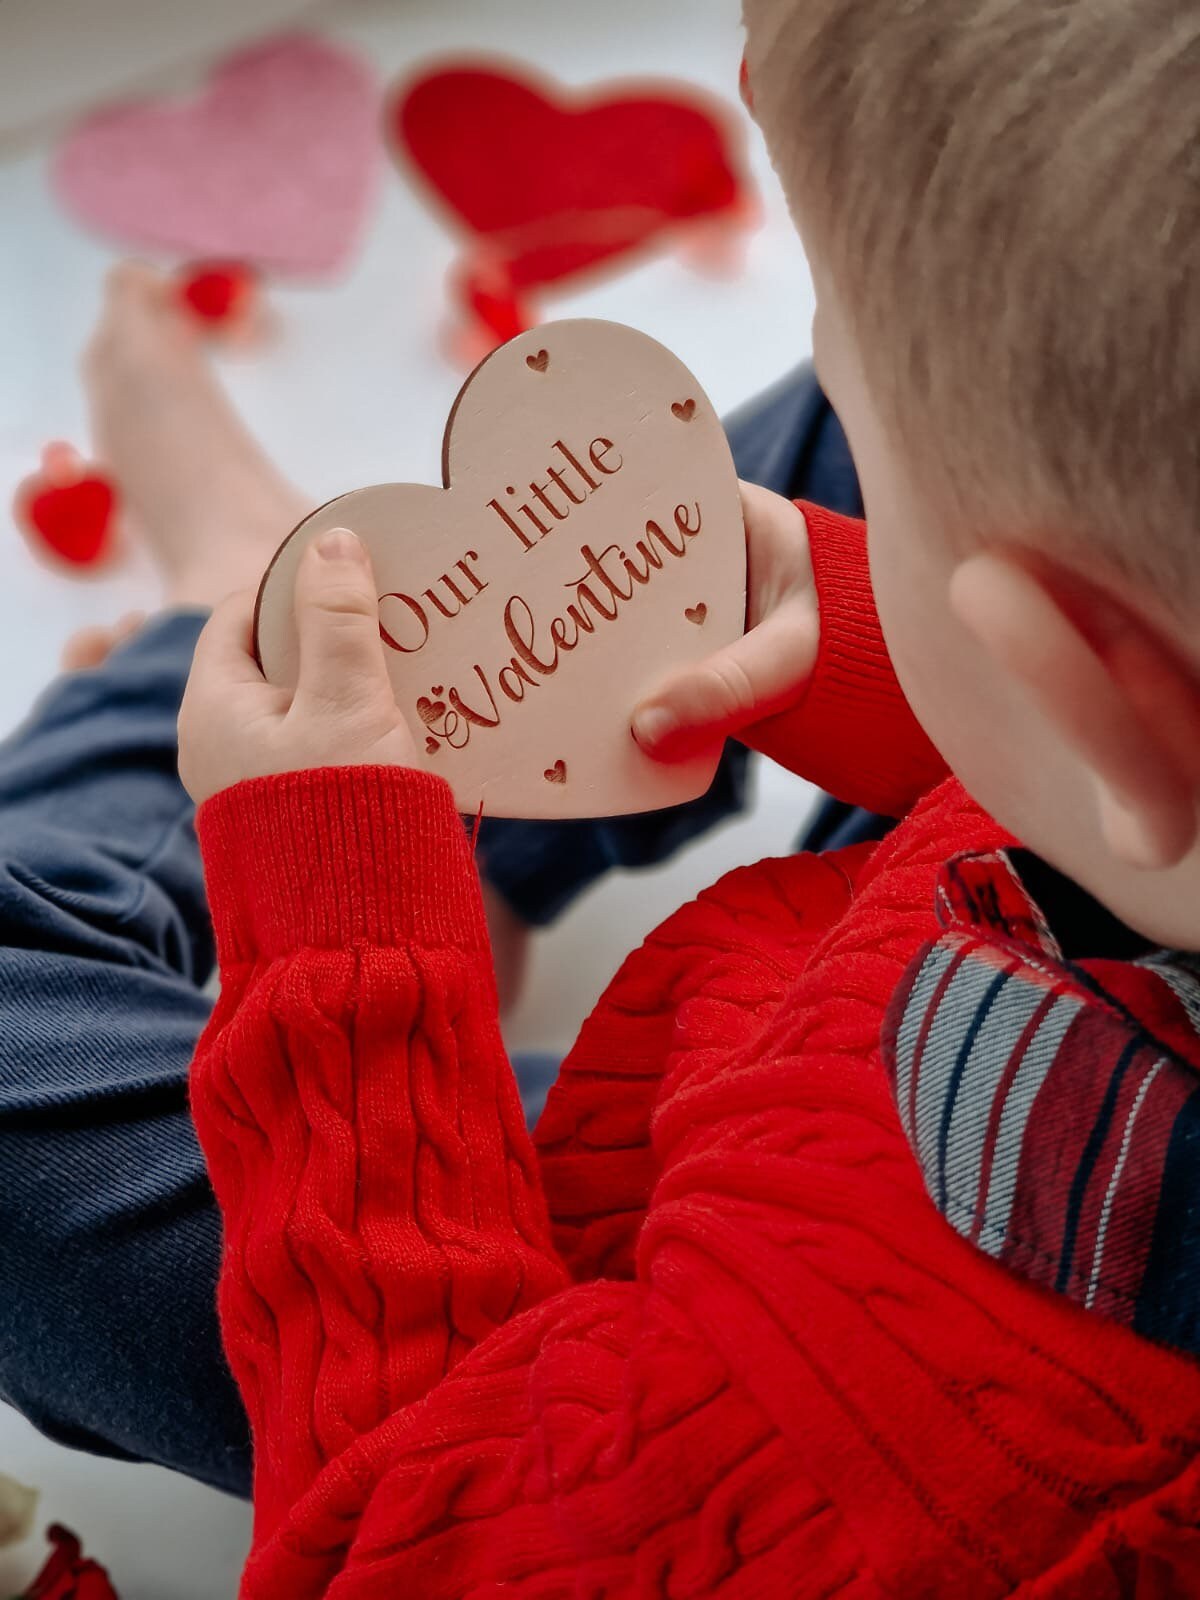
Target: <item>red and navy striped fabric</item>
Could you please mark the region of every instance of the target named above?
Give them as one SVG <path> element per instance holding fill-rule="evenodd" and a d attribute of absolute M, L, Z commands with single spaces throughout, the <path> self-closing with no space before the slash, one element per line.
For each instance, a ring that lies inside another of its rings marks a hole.
<path fill-rule="evenodd" d="M 1145 950 L 1128 959 L 1126 929 L 1121 959 L 1079 941 L 1079 890 L 1073 890 L 1071 941 L 1059 935 L 1053 905 L 1033 898 L 1011 853 L 1004 852 L 950 862 L 938 887 L 938 915 L 944 931 L 911 965 L 893 999 L 882 1043 L 901 1118 L 934 1203 L 962 1235 L 1016 1272 L 1163 1343 L 1200 1355 L 1200 956 Z M 1118 926 L 1097 906 L 1095 927 Z"/>

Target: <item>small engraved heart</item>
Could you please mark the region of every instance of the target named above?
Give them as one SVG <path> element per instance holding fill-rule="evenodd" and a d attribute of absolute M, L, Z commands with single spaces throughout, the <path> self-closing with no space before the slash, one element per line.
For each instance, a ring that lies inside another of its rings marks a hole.
<path fill-rule="evenodd" d="M 432 737 L 427 737 L 425 744 L 425 748 L 428 754 L 432 755 L 438 752 L 441 747 L 439 741 Z"/>
<path fill-rule="evenodd" d="M 445 714 L 447 709 L 446 705 L 442 700 L 432 701 L 423 695 L 416 703 L 417 714 L 426 726 L 431 726 L 438 722 Z"/>
<path fill-rule="evenodd" d="M 544 777 L 547 782 L 555 784 L 565 784 L 567 771 L 565 762 L 560 759 L 552 767 L 545 770 Z"/>
<path fill-rule="evenodd" d="M 547 371 L 548 361 L 548 351 L 543 349 L 526 357 L 526 364 L 529 369 L 539 372 Z"/>
<path fill-rule="evenodd" d="M 707 619 L 707 605 L 702 602 L 695 606 L 686 608 L 684 614 L 688 621 L 698 626 L 702 626 Z"/>
<path fill-rule="evenodd" d="M 684 402 L 674 402 L 671 407 L 672 414 L 678 419 L 686 422 L 691 421 L 696 412 L 696 403 L 694 398 L 689 398 Z"/>
<path fill-rule="evenodd" d="M 430 693 L 434 696 L 440 696 L 444 691 L 443 686 L 437 685 L 439 686 L 432 686 Z"/>

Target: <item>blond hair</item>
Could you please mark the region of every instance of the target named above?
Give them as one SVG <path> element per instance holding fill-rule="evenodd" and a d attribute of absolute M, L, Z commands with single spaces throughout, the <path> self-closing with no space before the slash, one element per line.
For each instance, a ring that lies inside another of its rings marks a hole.
<path fill-rule="evenodd" d="M 1119 571 L 1150 582 L 1167 599 L 1200 594 L 1200 2 L 1173 0 L 746 0 L 751 91 L 781 176 L 851 314 L 868 382 L 910 460 L 973 531 L 1055 534 L 1084 554 L 1098 548 Z"/>

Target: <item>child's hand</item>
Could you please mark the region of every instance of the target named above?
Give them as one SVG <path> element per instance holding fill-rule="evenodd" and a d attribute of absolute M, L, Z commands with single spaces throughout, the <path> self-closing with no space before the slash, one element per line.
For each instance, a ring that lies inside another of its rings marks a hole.
<path fill-rule="evenodd" d="M 299 641 L 299 672 L 295 693 L 268 685 L 256 663 L 251 648 L 253 594 L 234 595 L 216 610 L 200 637 L 179 720 L 180 774 L 196 804 L 245 779 L 316 767 L 371 764 L 415 766 L 417 746 L 394 700 L 379 635 L 377 598 L 369 557 L 361 542 L 346 530 L 330 530 L 307 550 L 297 572 L 295 599 Z"/>
<path fill-rule="evenodd" d="M 789 711 L 800 700 L 816 659 L 819 636 L 819 619 L 805 519 L 793 503 L 756 485 L 741 484 L 748 553 L 748 630 L 742 638 L 697 664 L 676 672 L 636 709 L 632 726 L 640 747 L 663 762 L 683 759 L 731 734 L 791 769 L 800 754 L 791 735 Z"/>

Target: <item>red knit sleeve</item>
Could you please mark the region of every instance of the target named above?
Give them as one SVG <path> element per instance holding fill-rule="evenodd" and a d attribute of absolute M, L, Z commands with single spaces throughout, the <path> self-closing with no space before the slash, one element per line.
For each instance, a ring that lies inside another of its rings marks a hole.
<path fill-rule="evenodd" d="M 894 673 L 877 614 L 869 574 L 865 524 L 800 502 L 807 523 L 820 613 L 820 645 L 812 677 L 800 708 L 789 711 L 789 743 L 797 750 L 796 765 L 811 782 L 839 798 L 882 814 L 900 816 L 947 775 L 945 764 L 915 719 Z"/>
<path fill-rule="evenodd" d="M 534 1156 L 500 1033 L 485 922 L 465 831 L 442 780 L 401 770 L 366 768 L 300 773 L 242 784 L 205 804 L 198 821 L 221 964 L 221 996 L 197 1052 L 192 1075 L 192 1107 L 226 1225 L 221 1314 L 227 1349 L 250 1414 L 255 1441 L 256 1536 L 266 1536 L 330 1460 L 437 1383 L 487 1333 L 562 1286 L 567 1276 L 553 1250 Z"/>

